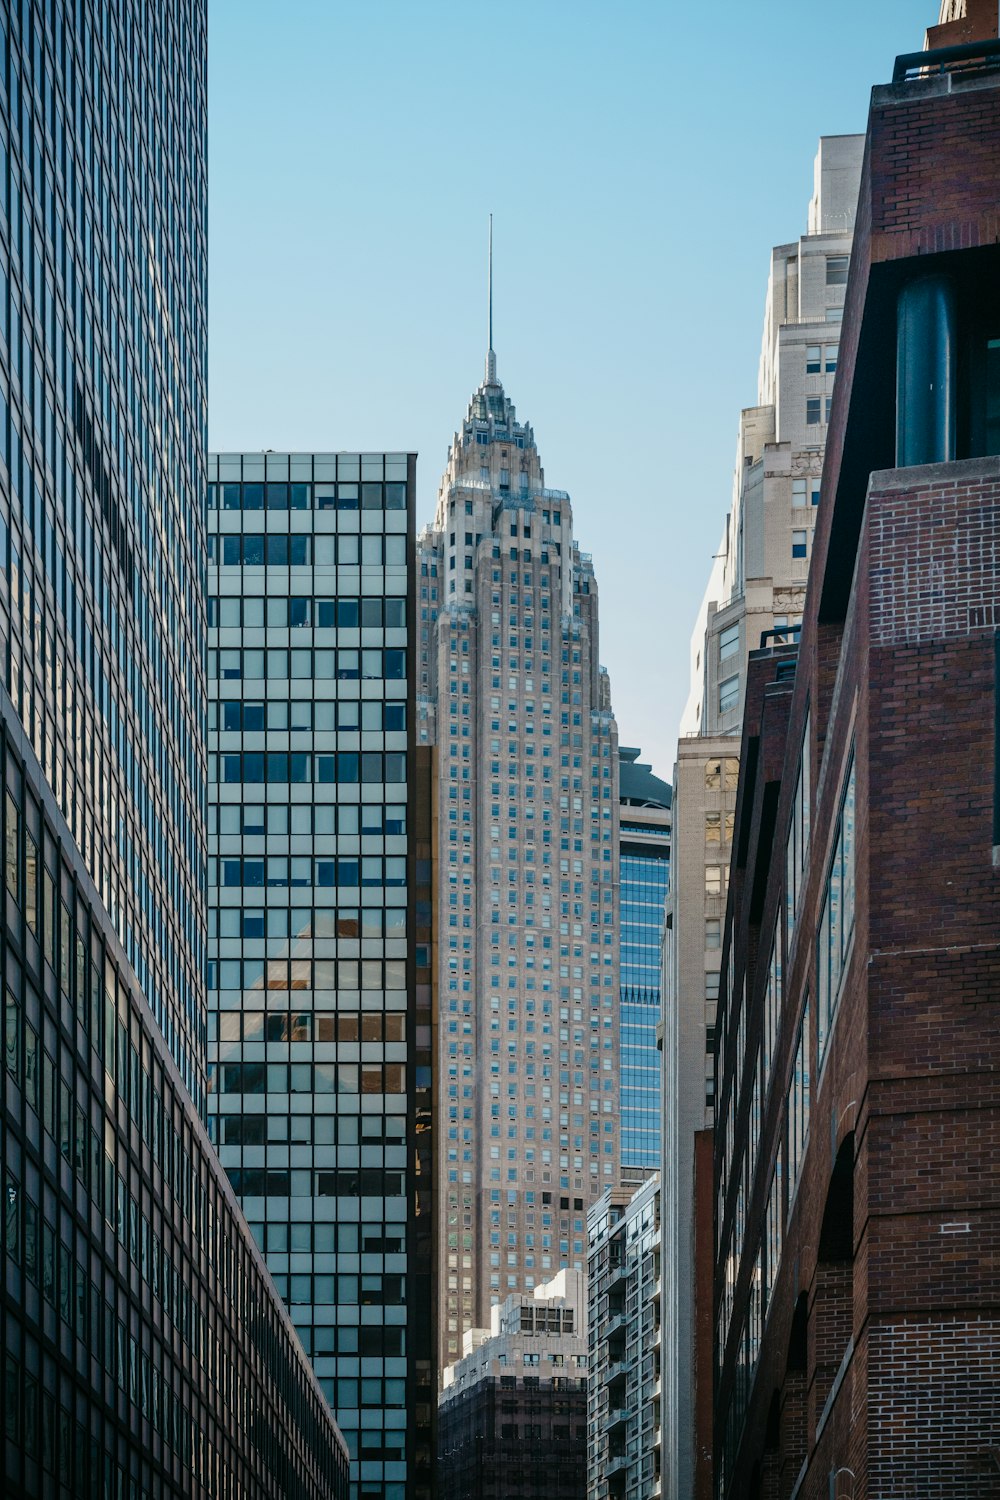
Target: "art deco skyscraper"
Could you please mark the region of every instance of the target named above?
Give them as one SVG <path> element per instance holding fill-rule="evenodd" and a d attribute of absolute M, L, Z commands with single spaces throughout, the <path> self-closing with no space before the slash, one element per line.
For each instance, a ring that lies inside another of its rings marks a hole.
<path fill-rule="evenodd" d="M 437 744 L 437 976 L 439 1031 L 439 1143 L 442 1364 L 458 1357 L 465 1328 L 489 1326 L 489 1305 L 547 1280 L 564 1265 L 586 1267 L 586 1208 L 619 1174 L 618 1120 L 617 739 L 607 675 L 598 662 L 597 592 L 591 560 L 574 543 L 569 495 L 546 487 L 532 427 L 519 420 L 498 379 L 491 346 L 484 375 L 451 446 L 434 521 L 419 539 L 420 737 Z"/>

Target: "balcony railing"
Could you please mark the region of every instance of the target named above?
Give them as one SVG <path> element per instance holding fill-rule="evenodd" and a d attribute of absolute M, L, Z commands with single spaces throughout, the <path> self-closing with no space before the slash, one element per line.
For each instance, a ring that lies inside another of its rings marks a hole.
<path fill-rule="evenodd" d="M 892 82 L 896 84 L 942 73 L 961 74 L 985 72 L 1000 68 L 1000 40 L 983 40 L 901 55 L 896 58 Z"/>

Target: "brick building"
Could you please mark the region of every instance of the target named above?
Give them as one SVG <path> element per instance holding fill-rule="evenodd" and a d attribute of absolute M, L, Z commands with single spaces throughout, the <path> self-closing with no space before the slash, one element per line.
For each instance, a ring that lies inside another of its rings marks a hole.
<path fill-rule="evenodd" d="M 715 1325 L 715 1471 L 718 1496 L 855 1500 L 870 1496 L 981 1497 L 1000 1495 L 1000 947 L 998 943 L 1000 511 L 1000 381 L 1000 73 L 995 44 L 977 50 L 898 59 L 893 83 L 873 92 L 840 351 L 800 645 L 755 651 L 749 664 L 729 903 L 723 940 L 717 1059 Z"/>

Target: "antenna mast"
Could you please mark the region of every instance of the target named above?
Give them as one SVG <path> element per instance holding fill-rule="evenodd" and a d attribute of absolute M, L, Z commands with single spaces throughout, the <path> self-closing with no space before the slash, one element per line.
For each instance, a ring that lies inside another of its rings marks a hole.
<path fill-rule="evenodd" d="M 488 280 L 488 350 L 486 375 L 487 383 L 496 384 L 496 363 L 493 345 L 493 216 L 490 212 L 489 219 Z"/>

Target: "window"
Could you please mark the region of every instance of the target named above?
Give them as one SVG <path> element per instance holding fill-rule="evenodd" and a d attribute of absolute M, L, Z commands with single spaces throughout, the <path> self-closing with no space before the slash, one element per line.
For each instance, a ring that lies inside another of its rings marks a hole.
<path fill-rule="evenodd" d="M 822 405 L 822 397 L 811 397 L 806 399 L 806 425 L 819 425 L 821 421 Z"/>
<path fill-rule="evenodd" d="M 724 760 L 714 759 L 706 762 L 705 771 L 705 785 L 707 790 L 721 790 L 732 791 L 736 790 L 738 784 L 739 762 L 736 757 L 728 757 Z"/>
<path fill-rule="evenodd" d="M 725 713 L 738 706 L 739 698 L 739 675 L 734 675 L 722 681 L 719 686 L 719 713 Z"/>
<path fill-rule="evenodd" d="M 846 777 L 832 858 L 827 879 L 817 939 L 817 988 L 819 1056 L 823 1057 L 836 1011 L 844 971 L 853 933 L 855 894 L 855 766 L 852 752 Z"/>
<path fill-rule="evenodd" d="M 832 374 L 836 372 L 838 362 L 839 350 L 839 344 L 826 345 L 824 352 L 824 365 L 825 373 Z"/>
<path fill-rule="evenodd" d="M 765 1096 L 776 1045 L 780 1024 L 782 992 L 781 931 L 780 921 L 776 921 L 773 933 L 765 996 L 762 1053 L 763 1087 Z"/>
<path fill-rule="evenodd" d="M 825 398 L 825 420 L 828 424 L 831 416 L 832 404 L 832 395 L 827 395 Z"/>
<path fill-rule="evenodd" d="M 802 508 L 806 507 L 808 498 L 807 493 L 807 481 L 804 479 L 796 479 L 792 481 L 792 504 L 793 508 Z"/>
<path fill-rule="evenodd" d="M 788 1187 L 790 1204 L 794 1194 L 809 1127 L 810 1099 L 809 1054 L 809 1003 L 807 997 L 799 1028 L 794 1067 L 788 1095 L 787 1108 L 788 1138 Z"/>
<path fill-rule="evenodd" d="M 730 626 L 723 630 L 719 637 L 719 661 L 723 661 L 734 655 L 739 650 L 740 628 L 738 623 Z"/>
<path fill-rule="evenodd" d="M 808 346 L 806 350 L 806 374 L 817 374 L 821 372 L 822 364 L 822 348 L 818 345 L 813 346 Z"/>
<path fill-rule="evenodd" d="M 718 950 L 721 945 L 721 919 L 706 919 L 705 944 L 706 950 Z"/>
<path fill-rule="evenodd" d="M 827 256 L 826 261 L 826 282 L 827 286 L 844 285 L 847 283 L 849 259 L 847 255 L 841 256 Z"/>
<path fill-rule="evenodd" d="M 727 894 L 728 886 L 728 867 L 715 865 L 710 865 L 705 868 L 705 892 L 707 897 L 723 897 Z"/>
<path fill-rule="evenodd" d="M 5 876 L 7 889 L 15 901 L 20 901 L 20 872 L 19 849 L 19 811 L 11 795 L 6 793 L 5 868 Z"/>
<path fill-rule="evenodd" d="M 765 1261 L 762 1290 L 762 1309 L 765 1314 L 777 1276 L 781 1255 L 783 1232 L 782 1212 L 783 1202 L 781 1175 L 781 1158 L 780 1153 L 774 1166 L 765 1215 L 765 1226 L 764 1239 Z"/>
<path fill-rule="evenodd" d="M 800 558 L 798 559 L 806 558 L 808 553 L 808 536 L 806 530 L 793 530 L 792 535 L 792 555 L 793 559 Z"/>

